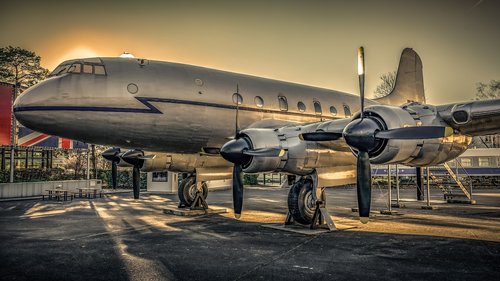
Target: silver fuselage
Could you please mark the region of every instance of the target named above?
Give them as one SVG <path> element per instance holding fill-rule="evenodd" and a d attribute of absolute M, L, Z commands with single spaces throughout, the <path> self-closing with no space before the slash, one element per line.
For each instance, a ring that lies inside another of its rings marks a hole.
<path fill-rule="evenodd" d="M 18 98 L 16 107 L 28 110 L 17 111 L 16 116 L 25 125 L 47 133 L 90 143 L 100 144 L 162 152 L 191 153 L 199 153 L 202 147 L 220 147 L 235 133 L 236 102 L 232 99 L 238 85 L 243 101 L 239 106 L 239 124 L 241 128 L 246 128 L 259 121 L 273 119 L 279 121 L 301 124 L 348 117 L 344 109 L 346 106 L 353 113 L 359 110 L 359 97 L 336 91 L 193 66 L 167 62 L 149 61 L 141 62 L 135 59 L 111 58 L 100 58 L 106 69 L 106 75 L 80 74 L 67 73 L 49 78 L 30 89 Z M 279 95 L 286 98 L 288 109 L 280 108 Z M 313 102 L 320 102 L 322 114 L 316 112 Z M 304 103 L 305 109 L 302 113 L 298 107 L 299 102 Z M 259 107 L 256 102 L 261 97 L 264 106 Z M 336 114 L 330 112 L 330 106 L 335 106 Z M 368 100 L 367 105 L 376 103 Z"/>

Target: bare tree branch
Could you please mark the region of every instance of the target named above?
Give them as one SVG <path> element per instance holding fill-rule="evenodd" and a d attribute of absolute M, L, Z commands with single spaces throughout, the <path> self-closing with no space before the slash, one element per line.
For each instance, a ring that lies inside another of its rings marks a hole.
<path fill-rule="evenodd" d="M 381 75 L 380 78 L 382 80 L 381 84 L 376 87 L 374 98 L 378 98 L 383 97 L 391 93 L 394 88 L 396 81 L 396 71 L 392 71 L 394 72 L 389 72 Z"/>
<path fill-rule="evenodd" d="M 479 81 L 476 85 L 476 100 L 481 100 L 496 99 L 500 98 L 500 80 L 491 80 L 488 84 L 480 82 Z"/>

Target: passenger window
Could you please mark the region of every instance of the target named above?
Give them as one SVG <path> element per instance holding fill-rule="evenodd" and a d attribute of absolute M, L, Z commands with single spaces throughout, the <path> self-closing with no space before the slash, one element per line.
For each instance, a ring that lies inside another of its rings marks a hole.
<path fill-rule="evenodd" d="M 73 73 L 81 73 L 81 64 L 77 64 L 79 63 L 75 64 L 71 65 L 71 66 L 68 70 L 68 72 Z"/>
<path fill-rule="evenodd" d="M 472 162 L 470 158 L 461 158 L 460 161 L 462 166 L 464 167 L 468 167 L 472 166 Z"/>
<path fill-rule="evenodd" d="M 232 100 L 234 104 L 236 104 L 241 105 L 243 101 L 243 99 L 241 95 L 237 93 L 234 93 L 232 97 Z"/>
<path fill-rule="evenodd" d="M 262 98 L 263 97 L 257 96 L 256 96 L 254 101 L 255 101 L 256 106 L 260 108 L 262 108 L 264 104 L 264 102 Z"/>
<path fill-rule="evenodd" d="M 278 97 L 279 101 L 279 106 L 281 111 L 288 111 L 288 105 L 286 97 L 282 96 L 280 96 Z"/>
<path fill-rule="evenodd" d="M 95 65 L 94 68 L 94 73 L 97 75 L 103 75 L 107 74 L 105 72 L 104 66 L 100 65 Z"/>
<path fill-rule="evenodd" d="M 344 111 L 346 117 L 351 117 L 352 115 L 350 109 L 348 105 L 343 105 Z"/>
<path fill-rule="evenodd" d="M 486 167 L 490 166 L 490 159 L 487 157 L 479 157 L 478 159 L 478 163 L 480 167 Z"/>
<path fill-rule="evenodd" d="M 335 107 L 334 106 L 330 106 L 330 112 L 332 116 L 336 116 L 337 115 L 337 111 Z"/>
<path fill-rule="evenodd" d="M 297 105 L 299 111 L 301 112 L 305 112 L 306 108 L 305 104 L 303 102 L 299 101 Z"/>
<path fill-rule="evenodd" d="M 83 73 L 91 74 L 93 73 L 92 66 L 93 65 L 85 64 L 84 63 L 83 69 Z"/>
<path fill-rule="evenodd" d="M 318 101 L 314 101 L 314 106 L 315 114 L 317 115 L 321 115 L 322 113 L 322 111 L 320 103 Z"/>

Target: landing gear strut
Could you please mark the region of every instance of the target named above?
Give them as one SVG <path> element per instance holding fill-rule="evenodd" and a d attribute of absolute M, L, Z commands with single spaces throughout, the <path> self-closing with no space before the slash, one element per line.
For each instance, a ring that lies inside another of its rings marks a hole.
<path fill-rule="evenodd" d="M 208 209 L 208 206 L 205 200 L 208 194 L 208 188 L 206 182 L 196 182 L 195 176 L 189 176 L 184 179 L 180 183 L 178 188 L 179 208 L 189 207 L 192 209 Z"/>
<path fill-rule="evenodd" d="M 314 185 L 312 180 L 308 178 L 301 178 L 300 180 L 294 183 L 290 189 L 288 196 L 288 209 L 289 209 L 285 223 L 285 225 L 289 225 L 295 222 L 304 225 L 309 225 L 312 230 L 318 227 L 327 227 L 330 231 L 337 229 L 326 208 L 326 198 L 324 193 L 324 189 L 321 189 L 321 197 L 315 200 L 313 185 Z"/>

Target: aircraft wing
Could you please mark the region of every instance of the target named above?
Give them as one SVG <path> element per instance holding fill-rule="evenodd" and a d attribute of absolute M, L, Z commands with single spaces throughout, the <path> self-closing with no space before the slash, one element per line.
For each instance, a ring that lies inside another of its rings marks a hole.
<path fill-rule="evenodd" d="M 296 122 L 289 121 L 285 120 L 269 119 L 265 119 L 254 122 L 247 127 L 248 128 L 255 128 L 270 129 L 274 129 L 287 126 L 294 125 L 298 125 L 298 123 Z"/>

